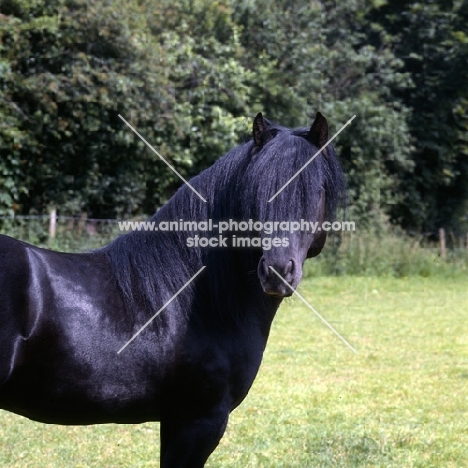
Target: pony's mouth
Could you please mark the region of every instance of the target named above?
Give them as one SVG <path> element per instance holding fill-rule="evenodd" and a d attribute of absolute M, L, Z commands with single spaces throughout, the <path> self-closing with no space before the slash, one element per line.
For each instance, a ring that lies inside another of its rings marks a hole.
<path fill-rule="evenodd" d="M 266 292 L 265 290 L 265 294 L 266 294 L 269 296 L 279 298 L 286 298 L 292 296 L 293 293 L 292 292 L 288 293 L 280 293 L 272 291 L 271 291 Z"/>
<path fill-rule="evenodd" d="M 284 284 L 272 285 L 264 285 L 262 284 L 263 292 L 269 296 L 271 296 L 281 298 L 290 297 L 293 293 L 295 288 L 291 285 L 292 286 L 288 286 Z"/>

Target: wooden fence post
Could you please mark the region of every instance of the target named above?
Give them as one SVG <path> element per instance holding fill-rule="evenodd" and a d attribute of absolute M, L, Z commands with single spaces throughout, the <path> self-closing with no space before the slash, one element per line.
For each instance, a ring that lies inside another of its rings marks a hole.
<path fill-rule="evenodd" d="M 49 241 L 50 241 L 55 238 L 56 234 L 56 225 L 57 215 L 56 208 L 54 208 L 50 211 L 49 224 Z"/>
<path fill-rule="evenodd" d="M 444 228 L 439 228 L 438 234 L 439 232 L 440 251 L 440 257 L 444 259 L 445 259 L 446 255 L 446 243 L 445 232 Z"/>

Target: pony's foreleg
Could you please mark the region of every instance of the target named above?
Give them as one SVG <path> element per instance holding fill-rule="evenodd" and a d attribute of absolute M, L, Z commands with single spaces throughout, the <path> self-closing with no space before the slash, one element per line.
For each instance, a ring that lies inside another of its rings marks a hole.
<path fill-rule="evenodd" d="M 203 468 L 207 459 L 217 446 L 226 429 L 229 413 L 228 408 L 216 408 L 205 415 L 197 418 L 175 416 L 171 417 L 169 413 L 161 422 L 161 468 Z"/>

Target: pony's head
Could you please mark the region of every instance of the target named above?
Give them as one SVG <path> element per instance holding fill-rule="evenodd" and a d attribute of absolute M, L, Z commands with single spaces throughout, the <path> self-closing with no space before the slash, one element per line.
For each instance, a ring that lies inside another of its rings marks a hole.
<path fill-rule="evenodd" d="M 159 303 L 161 290 L 176 291 L 181 275 L 188 281 L 196 267 L 207 267 L 210 289 L 208 302 L 224 304 L 224 308 L 238 309 L 235 304 L 247 297 L 252 286 L 259 294 L 281 297 L 290 296 L 301 280 L 304 261 L 319 254 L 324 246 L 327 234 L 323 227 L 324 221 L 332 221 L 337 207 L 344 200 L 345 188 L 344 178 L 337 156 L 330 145 L 316 155 L 328 140 L 328 123 L 319 112 L 311 127 L 292 130 L 268 121 L 258 114 L 253 122 L 253 139 L 234 148 L 212 166 L 191 180 L 191 188 L 184 184 L 170 201 L 158 210 L 150 221 L 170 223 L 176 221 L 205 222 L 210 219 L 219 226 L 214 238 L 220 233 L 228 242 L 207 248 L 201 244 L 192 247 L 188 241 L 202 234 L 195 228 L 165 232 L 137 231 L 120 237 L 104 249 L 111 259 L 116 280 L 131 311 L 137 302 L 145 309 Z M 245 222 L 251 220 L 256 223 L 250 233 L 231 230 L 222 233 L 218 223 L 232 219 Z M 247 239 L 247 248 L 233 244 L 234 237 Z M 192 190 L 193 186 L 209 201 L 205 204 Z M 209 229 L 205 235 L 211 236 Z"/>
<path fill-rule="evenodd" d="M 257 266 L 257 274 L 264 292 L 269 295 L 281 297 L 290 296 L 302 277 L 302 269 L 305 259 L 319 255 L 326 241 L 328 224 L 324 225 L 326 221 L 331 222 L 338 204 L 344 200 L 345 186 L 344 177 L 336 155 L 332 147 L 328 146 L 317 155 L 318 151 L 328 142 L 328 125 L 324 116 L 318 112 L 316 118 L 310 128 L 290 130 L 267 121 L 259 113 L 253 121 L 253 138 L 250 149 L 250 162 L 246 171 L 242 189 L 244 201 L 250 200 L 249 217 L 264 224 L 262 229 L 256 234 L 261 238 L 262 254 Z"/>

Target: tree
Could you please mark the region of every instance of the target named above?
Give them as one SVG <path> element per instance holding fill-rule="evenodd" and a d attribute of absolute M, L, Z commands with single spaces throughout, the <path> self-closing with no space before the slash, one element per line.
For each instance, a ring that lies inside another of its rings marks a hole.
<path fill-rule="evenodd" d="M 53 204 L 69 215 L 86 211 L 92 216 L 111 217 L 154 212 L 182 183 L 118 118 L 119 112 L 186 178 L 203 170 L 250 132 L 252 118 L 258 111 L 288 126 L 307 125 L 319 109 L 328 117 L 334 134 L 354 113 L 357 119 L 335 140 L 349 181 L 350 215 L 362 228 L 383 227 L 388 219 L 409 229 L 434 229 L 440 225 L 459 225 L 466 216 L 468 195 L 467 138 L 467 2 L 396 2 L 356 0 L 352 2 L 267 0 L 263 2 L 223 0 L 161 0 L 154 2 L 103 0 L 91 4 L 81 0 L 50 0 L 46 1 L 0 0 L 0 93 L 0 213 L 41 212 Z"/>
<path fill-rule="evenodd" d="M 468 3 L 464 1 L 440 2 L 383 2 L 369 13 L 374 32 L 371 38 L 376 47 L 388 42 L 404 64 L 404 71 L 410 74 L 412 85 L 404 89 L 392 88 L 392 94 L 412 110 L 408 121 L 411 135 L 411 156 L 414 163 L 414 170 L 401 172 L 396 176 L 402 181 L 403 197 L 393 208 L 391 214 L 394 221 L 411 230 L 435 231 L 442 226 L 465 230 L 467 226 L 468 198 L 468 155 L 467 148 L 468 112 L 467 108 L 468 72 L 466 65 L 468 61 Z"/>
<path fill-rule="evenodd" d="M 2 2 L 2 27 L 0 31 L 2 54 L 0 84 L 3 96 L 1 137 L 2 141 L 0 174 L 6 179 L 0 200 L 3 212 L 42 212 L 50 205 L 58 206 L 66 215 L 85 211 L 92 216 L 110 217 L 152 212 L 168 198 L 181 182 L 117 117 L 120 112 L 182 175 L 189 177 L 209 165 L 238 141 L 239 135 L 247 130 L 246 121 L 250 91 L 246 83 L 252 75 L 240 66 L 237 59 L 239 44 L 229 8 L 212 2 L 161 2 L 148 9 L 137 0 L 95 2 L 64 0 L 31 3 L 21 0 Z M 161 29 L 159 14 L 164 14 L 168 20 Z"/>
<path fill-rule="evenodd" d="M 134 213 L 146 197 L 145 167 L 155 164 L 156 155 L 143 150 L 144 146 L 117 117 L 121 113 L 151 139 L 152 125 L 151 110 L 164 104 L 165 96 L 160 94 L 161 77 L 156 71 L 154 58 L 158 52 L 155 44 L 142 44 L 136 40 L 138 28 L 142 26 L 135 17 L 117 14 L 117 2 L 90 3 L 78 1 L 27 2 L 23 0 L 10 0 L 1 4 L 1 42 L 2 64 L 0 82 L 3 97 L 0 159 L 3 174 L 7 174 L 11 187 L 3 191 L 0 201 L 3 212 L 44 212 L 49 205 L 54 205 L 67 215 L 85 211 L 94 216 L 111 217 Z M 159 165 L 161 175 L 168 170 Z M 162 183 L 161 192 L 168 186 Z M 126 6 L 119 3 L 120 10 Z"/>
<path fill-rule="evenodd" d="M 350 190 L 350 217 L 358 221 L 361 228 L 380 227 L 384 224 L 389 207 L 398 200 L 397 189 L 399 182 L 392 172 L 392 167 L 411 169 L 412 164 L 409 159 L 408 108 L 392 98 L 392 91 L 408 85 L 408 76 L 401 72 L 402 62 L 396 58 L 390 47 L 383 45 L 379 47 L 368 45 L 364 17 L 369 8 L 366 2 L 337 3 L 333 1 L 313 2 L 305 1 L 267 0 L 261 3 L 245 2 L 234 13 L 242 28 L 243 63 L 255 73 L 254 92 L 259 106 L 270 116 L 289 125 L 303 124 L 312 120 L 317 110 L 321 110 L 334 125 L 336 131 L 355 114 L 356 118 L 351 127 L 344 131 L 336 143 L 343 160 Z"/>

